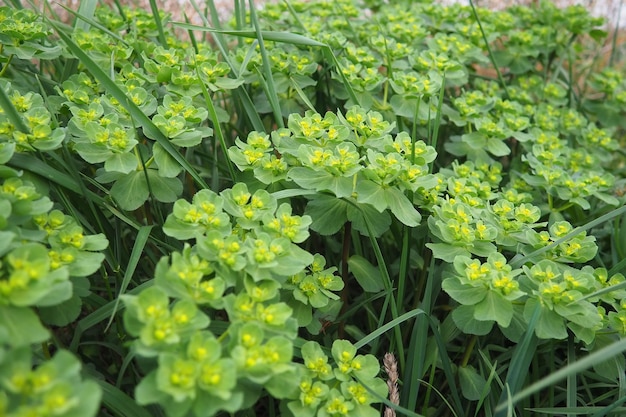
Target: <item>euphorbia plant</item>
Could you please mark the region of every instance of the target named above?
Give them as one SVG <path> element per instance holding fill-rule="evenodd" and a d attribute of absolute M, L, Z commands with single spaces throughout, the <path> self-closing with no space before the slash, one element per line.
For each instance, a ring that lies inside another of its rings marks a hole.
<path fill-rule="evenodd" d="M 444 7 L 431 2 L 317 1 L 268 4 L 261 11 L 238 0 L 231 22 L 220 23 L 211 3 L 202 25 L 175 23 L 163 11 L 97 8 L 83 1 L 74 26 L 65 26 L 17 6 L 0 8 L 0 274 L 0 415 L 61 415 L 206 416 L 213 415 L 376 416 L 387 406 L 407 415 L 505 415 L 508 407 L 519 413 L 600 413 L 621 405 L 619 374 L 624 368 L 624 221 L 623 78 L 615 67 L 581 75 L 605 34 L 581 7 L 558 9 L 548 2 L 499 12 L 467 6 Z M 379 362 L 386 350 L 396 353 L 398 364 L 386 364 L 390 385 L 383 383 Z M 556 390 L 541 390 L 549 382 Z"/>

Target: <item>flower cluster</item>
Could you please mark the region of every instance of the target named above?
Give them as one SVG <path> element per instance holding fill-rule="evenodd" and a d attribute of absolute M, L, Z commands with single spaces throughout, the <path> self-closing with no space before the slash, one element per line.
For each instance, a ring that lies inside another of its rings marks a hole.
<path fill-rule="evenodd" d="M 122 295 L 127 307 L 124 317 L 126 330 L 137 339 L 133 345 L 140 356 L 156 358 L 153 369 L 137 388 L 137 400 L 143 403 L 159 403 L 170 413 L 190 412 L 196 415 L 213 415 L 220 410 L 233 411 L 242 407 L 243 401 L 252 401 L 260 395 L 261 388 L 265 388 L 278 398 L 294 395 L 292 383 L 300 371 L 299 365 L 293 362 L 293 344 L 299 327 L 308 327 L 310 331 L 320 332 L 313 319 L 314 310 L 331 318 L 339 297 L 333 292 L 343 289 L 343 281 L 335 275 L 336 268 L 324 268 L 326 260 L 320 255 L 313 255 L 296 245 L 308 239 L 311 217 L 294 215 L 288 203 L 279 205 L 275 197 L 263 189 L 251 193 L 243 182 L 218 194 L 206 189 L 196 193 L 191 202 L 179 200 L 164 225 L 165 233 L 181 240 L 193 239 L 195 244 L 162 259 L 156 267 L 154 286 L 136 295 Z M 215 328 L 205 311 L 213 312 L 216 318 L 227 314 L 228 324 L 221 329 L 223 321 Z"/>
<path fill-rule="evenodd" d="M 322 350 L 319 344 L 312 342 L 308 342 L 303 345 L 301 350 L 305 371 L 300 380 L 298 399 L 287 404 L 289 410 L 294 416 L 321 417 L 356 416 L 373 417 L 381 414 L 370 404 L 378 402 L 387 395 L 387 384 L 377 376 L 380 370 L 380 366 L 376 358 L 371 355 L 357 355 L 355 347 L 349 342 L 345 340 L 334 340 L 331 351 L 334 366 L 329 363 L 329 358 Z M 368 384 L 367 389 L 362 383 Z"/>
<path fill-rule="evenodd" d="M 388 209 L 403 223 L 414 226 L 419 223 L 420 216 L 404 193 L 433 188 L 436 182 L 435 177 L 429 174 L 428 164 L 434 160 L 436 153 L 433 148 L 418 140 L 413 140 L 405 133 L 400 133 L 394 138 L 390 133 L 395 126 L 376 112 L 367 112 L 359 107 L 352 107 L 345 115 L 329 113 L 323 116 L 309 111 L 303 116 L 293 114 L 289 117 L 288 128 L 273 132 L 271 136 L 253 132 L 248 137 L 247 143 L 237 139 L 236 146 L 229 148 L 229 154 L 234 163 L 243 171 L 250 170 L 255 172 L 257 178 L 268 184 L 290 179 L 303 189 L 312 189 L 319 192 L 330 192 L 338 198 L 353 198 L 360 204 L 370 205 L 381 213 Z M 346 217 L 335 219 L 339 224 Z"/>

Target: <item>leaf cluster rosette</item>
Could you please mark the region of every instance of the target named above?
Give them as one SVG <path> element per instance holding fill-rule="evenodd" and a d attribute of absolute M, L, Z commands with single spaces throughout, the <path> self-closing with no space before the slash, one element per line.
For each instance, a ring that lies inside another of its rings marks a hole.
<path fill-rule="evenodd" d="M 6 351 L 0 346 L 0 414 L 8 416 L 15 416 L 34 415 L 44 417 L 60 416 L 65 417 L 96 416 L 102 395 L 99 387 L 95 381 L 85 380 L 80 375 L 81 364 L 73 355 L 66 351 L 60 351 L 52 359 L 33 368 L 32 352 L 27 346 Z"/>
<path fill-rule="evenodd" d="M 429 173 L 428 165 L 436 156 L 435 150 L 420 140 L 413 140 L 405 133 L 391 134 L 395 124 L 387 122 L 379 112 L 367 112 L 359 107 L 352 107 L 345 115 L 328 112 L 325 116 L 312 112 L 306 112 L 304 116 L 294 115 L 289 116 L 288 127 L 267 135 L 252 131 L 245 142 L 236 139 L 236 145 L 228 149 L 231 158 L 241 171 L 253 171 L 257 179 L 266 184 L 279 184 L 287 189 L 296 187 L 317 192 L 307 206 L 307 213 L 313 217 L 312 229 L 323 234 L 334 234 L 348 221 L 352 221 L 356 229 L 368 235 L 365 218 L 377 220 L 366 223 L 376 224 L 375 235 L 381 235 L 390 224 L 389 211 L 406 226 L 417 226 L 422 218 L 408 197 L 414 192 L 431 189 L 436 183 L 436 178 Z"/>
<path fill-rule="evenodd" d="M 0 414 L 10 416 L 30 415 L 45 416 L 95 416 L 102 393 L 95 382 L 83 380 L 80 374 L 81 362 L 67 351 L 61 350 L 33 369 L 33 364 L 39 362 L 30 347 L 37 342 L 46 345 L 51 335 L 44 325 L 65 326 L 76 320 L 81 311 L 82 299 L 90 294 L 88 277 L 101 267 L 104 256 L 101 252 L 107 247 L 108 241 L 102 234 L 88 235 L 73 217 L 64 214 L 32 183 L 20 177 L 19 173 L 1 164 L 0 169 L 0 403 Z"/>
<path fill-rule="evenodd" d="M 380 415 L 379 411 L 370 405 L 379 402 L 379 398 L 385 398 L 388 393 L 387 384 L 381 379 L 376 377 L 381 369 L 377 359 L 372 355 L 357 355 L 355 347 L 349 342 L 345 340 L 335 340 L 332 345 L 331 352 L 331 358 L 324 352 L 318 343 L 310 341 L 303 345 L 301 351 L 305 369 L 298 385 L 298 398 L 288 403 L 284 412 L 288 415 L 314 417 L 360 416 L 371 417 Z"/>
<path fill-rule="evenodd" d="M 606 269 L 584 265 L 596 256 L 598 249 L 595 237 L 587 235 L 584 231 L 573 234 L 574 227 L 567 221 L 553 219 L 549 222 L 541 222 L 541 209 L 529 203 L 532 199 L 523 182 L 519 188 L 515 182 L 508 187 L 497 189 L 502 178 L 499 166 L 466 162 L 462 164 L 454 163 L 451 170 L 443 170 L 439 173 L 446 179 L 439 188 L 441 195 L 433 196 L 432 213 L 428 220 L 429 229 L 438 241 L 427 244 L 434 256 L 453 265 L 445 269 L 442 289 L 459 304 L 451 314 L 455 323 L 463 332 L 479 335 L 487 335 L 496 323 L 505 335 L 513 341 L 518 341 L 537 309 L 539 313 L 534 332 L 541 339 L 565 339 L 570 331 L 581 341 L 591 346 L 598 335 L 610 334 L 619 322 L 615 320 L 621 310 L 622 292 L 608 290 L 624 280 L 623 275 L 618 273 L 608 276 Z M 539 249 L 544 253 L 535 257 L 535 263 L 513 268 L 509 262 L 516 256 L 530 255 Z M 602 297 L 594 295 L 605 291 L 609 294 Z"/>
<path fill-rule="evenodd" d="M 44 103 L 42 96 L 38 93 L 30 92 L 22 93 L 19 89 L 15 88 L 7 80 L 0 80 L 0 85 L 18 115 L 19 123 L 12 119 L 4 109 L 0 108 L 0 163 L 4 164 L 8 162 L 15 152 L 24 152 L 47 151 L 59 148 L 66 136 L 65 129 L 60 126 Z"/>
<path fill-rule="evenodd" d="M 221 410 L 232 412 L 252 406 L 265 391 L 279 399 L 296 399 L 300 394 L 294 381 L 304 380 L 306 366 L 293 359 L 294 342 L 300 327 L 315 333 L 320 331 L 319 314 L 331 319 L 339 306 L 338 292 L 344 285 L 333 266 L 329 268 L 321 255 L 313 255 L 297 245 L 309 237 L 310 217 L 294 215 L 288 203 L 279 204 L 273 195 L 262 189 L 251 193 L 245 183 L 238 183 L 218 194 L 206 189 L 196 193 L 191 201 L 177 200 L 164 225 L 165 233 L 177 239 L 196 242 L 158 262 L 153 286 L 135 295 L 121 295 L 127 307 L 124 316 L 125 329 L 134 337 L 133 350 L 137 355 L 151 359 L 147 374 L 136 389 L 137 400 L 142 404 L 159 403 L 169 415 L 214 415 Z M 346 349 L 353 356 L 338 359 L 352 367 L 338 371 L 336 378 L 341 382 L 341 390 L 331 390 L 325 415 L 335 415 L 334 407 L 354 400 L 356 409 L 372 415 L 375 410 L 367 406 L 376 400 L 350 376 L 350 368 L 366 384 L 375 384 L 377 394 L 384 395 L 385 384 L 376 378 L 380 366 L 372 355 L 355 357 L 355 348 Z"/>

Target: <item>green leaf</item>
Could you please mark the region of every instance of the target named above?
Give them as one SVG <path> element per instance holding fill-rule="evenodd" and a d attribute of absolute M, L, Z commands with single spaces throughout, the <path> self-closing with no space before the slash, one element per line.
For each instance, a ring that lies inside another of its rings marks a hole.
<path fill-rule="evenodd" d="M 347 218 L 352 224 L 353 229 L 359 231 L 364 236 L 369 236 L 370 231 L 374 237 L 379 237 L 388 230 L 392 222 L 391 217 L 387 211 L 380 212 L 370 205 L 360 205 L 357 207 L 351 204 L 347 206 Z"/>
<path fill-rule="evenodd" d="M 448 293 L 453 299 L 461 304 L 471 306 L 481 302 L 486 297 L 488 290 L 483 286 L 476 286 L 466 285 L 460 282 L 458 278 L 454 277 L 443 279 L 442 285 L 442 289 Z"/>
<path fill-rule="evenodd" d="M 381 276 L 379 268 L 374 266 L 366 259 L 358 255 L 354 255 L 349 258 L 348 263 L 349 270 L 355 277 L 360 286 L 362 287 L 365 292 L 369 292 L 376 293 L 381 291 L 384 289 L 383 280 Z"/>
<path fill-rule="evenodd" d="M 0 334 L 5 333 L 7 336 L 6 343 L 13 347 L 20 347 L 42 342 L 48 339 L 49 333 L 42 325 L 36 314 L 29 308 L 6 306 L 0 306 Z"/>
<path fill-rule="evenodd" d="M 134 210 L 140 207 L 149 197 L 149 190 L 145 179 L 145 175 L 143 171 L 137 171 L 129 174 L 116 181 L 110 191 L 111 195 L 122 209 L 127 210 Z"/>
<path fill-rule="evenodd" d="M 167 178 L 172 178 L 177 176 L 182 170 L 182 168 L 178 162 L 168 153 L 164 150 L 160 144 L 155 143 L 152 148 L 154 160 L 158 168 L 158 172 L 160 176 Z"/>
<path fill-rule="evenodd" d="M 464 248 L 460 246 L 456 246 L 444 243 L 427 243 L 426 246 L 432 251 L 435 258 L 440 259 L 448 263 L 452 263 L 457 256 L 465 256 L 470 257 L 470 253 Z"/>
<path fill-rule="evenodd" d="M 76 387 L 75 395 L 79 399 L 79 403 L 69 411 L 63 414 L 66 417 L 95 417 L 100 409 L 100 404 L 102 396 L 102 391 L 95 381 L 88 380 L 86 381 L 81 381 Z M 132 414 L 138 416 L 140 414 Z"/>
<path fill-rule="evenodd" d="M 534 312 L 535 308 L 539 308 L 539 315 L 535 330 L 536 337 L 543 339 L 563 339 L 567 338 L 567 331 L 563 318 L 555 312 L 542 304 L 536 299 L 529 299 L 526 303 L 524 311 L 524 318 L 528 321 Z"/>
<path fill-rule="evenodd" d="M 52 306 L 39 308 L 39 314 L 45 324 L 63 327 L 76 320 L 80 313 L 81 312 L 82 302 L 81 298 L 77 295 L 73 293 L 72 297 L 59 304 Z"/>
<path fill-rule="evenodd" d="M 322 235 L 331 235 L 337 233 L 347 221 L 347 209 L 349 205 L 346 201 L 327 195 L 319 194 L 307 204 L 305 214 L 311 216 L 312 220 L 310 228 Z"/>
<path fill-rule="evenodd" d="M 488 291 L 482 301 L 475 305 L 474 316 L 478 321 L 496 321 L 501 327 L 508 327 L 511 321 L 513 314 L 513 308 L 512 303 L 504 298 L 503 295 L 498 292 L 492 291 Z"/>
<path fill-rule="evenodd" d="M 110 171 L 120 172 L 126 174 L 136 169 L 138 163 L 137 159 L 133 153 L 115 153 L 106 159 L 104 166 L 105 170 Z"/>
<path fill-rule="evenodd" d="M 458 368 L 459 380 L 463 396 L 470 401 L 477 401 L 485 397 L 489 390 L 489 386 L 487 386 L 487 382 L 483 376 L 478 373 L 474 367 L 470 366 L 462 366 Z"/>
<path fill-rule="evenodd" d="M 495 156 L 505 156 L 510 154 L 511 150 L 503 140 L 492 138 L 488 138 L 486 144 L 486 148 L 489 152 Z"/>
<path fill-rule="evenodd" d="M 454 322 L 460 330 L 467 334 L 472 334 L 480 336 L 489 334 L 493 326 L 494 322 L 492 321 L 479 321 L 474 318 L 474 306 L 462 306 L 464 305 L 454 308 L 452 316 Z"/>
<path fill-rule="evenodd" d="M 156 200 L 163 202 L 174 202 L 182 194 L 183 186 L 181 182 L 178 178 L 165 178 L 160 176 L 156 170 L 147 170 L 148 178 L 150 184 L 150 188 Z"/>
<path fill-rule="evenodd" d="M 307 189 L 313 189 L 317 191 L 331 191 L 339 198 L 351 196 L 353 187 L 351 178 L 343 177 L 336 177 L 326 171 L 317 171 L 307 167 L 295 167 L 290 170 L 288 176 L 301 187 Z"/>
<path fill-rule="evenodd" d="M 421 216 L 420 214 L 409 200 L 404 193 L 396 188 L 389 188 L 385 190 L 385 196 L 388 206 L 397 219 L 407 226 L 411 227 L 415 227 L 419 225 L 421 220 Z"/>

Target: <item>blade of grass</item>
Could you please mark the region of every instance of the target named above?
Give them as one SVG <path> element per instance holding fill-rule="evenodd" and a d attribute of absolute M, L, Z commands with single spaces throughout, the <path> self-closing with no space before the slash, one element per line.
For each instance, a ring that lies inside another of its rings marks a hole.
<path fill-rule="evenodd" d="M 149 117 L 145 115 L 137 105 L 132 102 L 108 75 L 77 45 L 67 35 L 57 28 L 55 24 L 50 22 L 56 28 L 58 34 L 72 52 L 83 64 L 87 69 L 102 85 L 107 92 L 121 103 L 134 119 L 151 137 L 155 137 L 157 142 L 172 156 L 195 181 L 200 187 L 205 189 L 209 188 L 205 181 L 201 178 L 197 172 L 154 124 Z"/>
<path fill-rule="evenodd" d="M 155 23 L 157 29 L 158 37 L 159 41 L 163 47 L 168 48 L 167 38 L 166 37 L 163 28 L 163 26 L 158 7 L 155 0 L 149 0 L 150 7 Z"/>
<path fill-rule="evenodd" d="M 128 367 L 132 362 L 132 361 L 135 357 L 135 349 L 131 347 L 131 348 L 126 355 L 125 355 L 119 370 L 118 373 L 116 384 L 116 388 L 120 388 L 121 384 L 122 384 L 124 375 Z"/>
<path fill-rule="evenodd" d="M 285 32 L 262 30 L 257 31 L 255 30 L 224 30 L 179 22 L 173 22 L 173 25 L 186 29 L 206 31 L 223 35 L 229 35 L 254 39 L 267 41 L 271 41 L 295 45 L 322 47 L 327 47 L 327 45 L 302 35 L 289 32 Z"/>
<path fill-rule="evenodd" d="M 617 17 L 617 21 L 613 24 L 615 24 L 615 29 L 614 27 L 611 43 L 611 52 L 608 65 L 611 67 L 614 66 L 617 47 L 617 41 L 620 30 L 620 21 L 622 14 L 623 0 L 620 0 L 618 8 Z"/>
<path fill-rule="evenodd" d="M 197 41 L 193 33 L 193 31 L 189 30 L 187 30 L 187 35 L 188 35 L 193 47 L 196 54 L 199 52 L 199 49 Z M 185 12 L 184 14 L 184 18 L 186 23 L 190 23 L 189 17 Z"/>
<path fill-rule="evenodd" d="M 397 405 L 393 403 L 388 399 L 381 396 L 368 386 L 366 382 L 362 381 L 360 378 L 356 377 L 357 381 L 379 402 L 383 404 L 390 409 L 395 410 L 398 414 L 403 415 L 409 417 L 424 417 L 423 415 L 415 413 L 415 412 L 407 408 Z"/>
<path fill-rule="evenodd" d="M 115 300 L 115 303 L 109 320 L 103 332 L 107 332 L 115 317 L 119 305 L 120 299 L 119 295 L 124 294 L 133 276 L 151 232 L 153 225 L 148 226 L 143 226 L 140 228 L 134 243 L 128 263 L 126 267 L 120 288 Z"/>
<path fill-rule="evenodd" d="M 484 387 L 481 393 L 480 399 L 477 402 L 475 410 L 474 417 L 478 417 L 478 414 L 483 404 L 490 405 L 486 402 L 489 393 L 491 389 L 491 385 L 494 379 L 497 379 L 497 361 L 494 362 L 493 365 L 489 362 L 483 352 L 480 350 L 478 351 L 482 358 L 484 363 L 490 371 Z M 489 413 L 484 413 L 484 415 L 489 415 Z"/>
<path fill-rule="evenodd" d="M 270 86 L 270 82 L 265 79 L 264 75 L 258 67 L 256 67 L 255 70 L 258 78 L 257 79 L 259 83 L 264 91 L 270 103 L 270 107 L 272 108 L 272 112 L 274 116 L 274 120 L 275 124 L 281 128 L 283 128 L 284 124 L 282 116 L 282 112 L 280 108 L 279 102 L 274 90 Z M 271 85 L 273 85 L 272 81 Z"/>
<path fill-rule="evenodd" d="M 512 393 L 517 393 L 521 388 L 529 371 L 531 362 L 533 360 L 538 343 L 538 339 L 535 335 L 535 328 L 540 316 L 540 306 L 537 305 L 529 322 L 525 333 L 520 343 L 516 346 L 510 361 L 509 367 L 505 381 L 506 390 L 501 393 L 499 404 L 504 404 L 506 399 L 510 399 Z M 496 408 L 495 417 L 505 417 L 504 410 L 499 407 Z M 507 409 L 507 413 L 511 410 Z"/>
<path fill-rule="evenodd" d="M 59 4 L 65 11 L 82 21 L 106 34 L 127 47 L 131 45 L 123 38 L 92 18 L 84 16 L 77 11 L 75 11 L 61 4 Z"/>
<path fill-rule="evenodd" d="M 427 381 L 421 379 L 417 380 L 422 384 L 427 386 L 428 387 L 430 391 L 434 391 L 444 403 L 448 408 L 448 409 L 455 417 L 459 416 L 450 403 L 442 393 L 434 386 Z"/>
<path fill-rule="evenodd" d="M 591 417 L 603 417 L 611 413 L 617 412 L 621 412 L 622 414 L 626 412 L 626 407 L 620 407 L 626 400 L 626 396 L 623 396 L 617 400 L 612 404 L 605 407 L 599 410 Z"/>
<path fill-rule="evenodd" d="M 204 82 L 200 82 L 200 84 L 207 108 L 213 125 L 214 135 L 217 137 L 223 152 L 231 180 L 235 183 L 236 177 L 235 171 L 232 162 L 228 155 L 228 149 L 218 116 L 210 94 Z M 200 74 L 198 66 L 196 66 L 196 73 L 200 79 Z M 219 190 L 215 189 L 213 190 L 217 192 Z"/>
<path fill-rule="evenodd" d="M 315 112 L 316 110 L 315 108 L 306 95 L 302 89 L 293 78 L 294 77 L 290 77 L 291 84 L 292 86 L 296 91 L 300 98 L 307 107 L 311 110 Z"/>
<path fill-rule="evenodd" d="M 567 305 L 575 304 L 587 299 L 599 297 L 607 293 L 613 292 L 626 287 L 626 280 L 617 284 L 607 287 L 603 288 L 592 293 L 586 295 L 572 303 Z M 626 259 L 624 259 L 624 265 L 626 265 Z M 609 272 L 609 276 L 614 275 Z"/>
<path fill-rule="evenodd" d="M 210 32 L 216 45 L 220 51 L 223 59 L 229 66 L 235 78 L 239 78 L 241 73 L 240 69 L 236 67 L 229 57 L 227 51 L 230 49 L 226 41 L 221 32 L 225 32 L 218 29 L 217 30 L 206 27 L 187 24 L 175 23 L 173 24 L 191 30 L 197 30 Z M 264 132 L 265 128 L 253 102 L 244 86 L 240 86 L 233 92 L 234 100 L 238 99 L 243 106 L 245 111 L 243 112 L 248 118 L 254 130 Z M 212 1 L 208 3 L 212 16 L 219 28 L 219 21 L 217 11 Z M 192 1 L 197 12 L 201 14 L 196 4 Z M 208 25 L 206 19 L 202 16 L 204 24 Z"/>
<path fill-rule="evenodd" d="M 424 360 L 428 333 L 428 321 L 423 317 L 418 317 L 413 326 L 409 343 L 408 351 L 410 354 L 407 359 L 406 366 L 403 370 L 403 374 L 408 382 L 423 378 L 425 370 L 425 364 Z M 435 269 L 434 258 L 431 258 L 424 293 L 421 302 L 422 309 L 429 314 L 433 305 L 435 288 L 434 279 L 435 281 L 434 273 Z M 420 385 L 414 386 L 411 383 L 403 385 L 401 397 L 403 404 L 410 409 L 416 409 Z"/>
<path fill-rule="evenodd" d="M 10 122 L 20 131 L 24 133 L 29 133 L 29 129 L 24 122 L 18 112 L 13 105 L 9 97 L 2 87 L 0 90 L 0 106 L 8 117 Z M 9 63 L 4 64 L 9 66 Z"/>
<path fill-rule="evenodd" d="M 470 8 L 471 6 L 473 16 L 476 21 L 478 25 L 486 47 L 489 57 L 496 72 L 500 83 L 503 90 L 506 98 L 510 100 L 510 96 L 507 89 L 507 85 L 497 64 L 485 32 L 481 22 L 478 16 L 473 0 L 469 0 Z"/>
<path fill-rule="evenodd" d="M 422 309 L 414 309 L 390 321 L 369 334 L 365 337 L 353 344 L 358 349 L 359 349 L 373 341 L 377 339 L 382 335 L 389 330 L 410 319 L 425 313 Z"/>
<path fill-rule="evenodd" d="M 576 373 L 572 373 L 567 375 L 566 382 L 566 406 L 569 408 L 575 408 L 577 404 L 576 397 L 578 389 L 577 384 L 577 377 Z M 570 365 L 576 361 L 575 344 L 573 335 L 568 333 L 567 348 L 567 364 Z M 567 416 L 568 417 L 574 416 L 572 413 L 568 413 Z"/>
<path fill-rule="evenodd" d="M 541 379 L 510 397 L 510 401 L 514 404 L 538 391 L 555 384 L 569 375 L 577 373 L 589 368 L 608 359 L 618 355 L 626 351 L 626 337 L 602 348 L 572 363 Z M 501 402 L 495 411 L 501 411 L 507 406 Z"/>
<path fill-rule="evenodd" d="M 437 150 L 439 131 L 441 125 L 442 111 L 445 90 L 446 76 L 444 71 L 442 79 L 442 83 L 438 98 L 437 111 L 434 124 L 432 135 L 430 139 L 430 145 Z M 433 169 L 434 161 L 429 164 L 429 173 L 432 173 Z"/>
<path fill-rule="evenodd" d="M 77 14 L 85 18 L 84 19 L 76 20 L 75 23 L 75 29 L 81 29 L 87 32 L 90 28 L 90 24 L 87 20 L 93 20 L 96 8 L 98 4 L 98 0 L 84 0 L 81 1 L 78 9 Z"/>
<path fill-rule="evenodd" d="M 254 28 L 258 42 L 262 59 L 263 75 L 259 74 L 259 78 L 266 89 L 266 94 L 271 106 L 273 112 L 276 125 L 280 128 L 284 128 L 284 123 L 279 101 L 273 77 L 270 60 L 268 56 L 263 37 L 261 33 L 261 27 L 256 12 L 253 0 L 249 0 L 250 10 L 250 18 Z"/>
<path fill-rule="evenodd" d="M 104 199 L 96 194 L 81 187 L 81 184 L 68 175 L 59 171 L 50 165 L 29 154 L 15 153 L 10 161 L 10 165 L 38 175 L 48 180 L 89 199 L 98 204 L 104 203 Z"/>
<path fill-rule="evenodd" d="M 96 381 L 103 391 L 102 403 L 111 411 L 119 416 L 147 417 L 151 417 L 151 414 L 144 408 L 140 406 L 129 396 L 117 388 L 103 380 L 96 379 Z"/>
<path fill-rule="evenodd" d="M 586 407 L 551 407 L 531 408 L 525 409 L 535 413 L 539 413 L 551 415 L 563 415 L 567 413 L 569 415 L 580 415 L 589 416 L 594 412 L 593 416 L 606 416 L 610 411 L 605 411 L 606 407 L 600 407 L 588 406 Z M 622 414 L 626 409 L 626 408 L 622 407 L 615 407 L 611 413 L 611 414 L 618 413 Z"/>
<path fill-rule="evenodd" d="M 383 284 L 389 295 L 386 299 L 390 303 L 392 318 L 394 319 L 399 317 L 398 310 L 395 299 L 393 296 L 393 284 L 390 277 L 386 263 L 377 240 L 374 233 L 370 220 L 367 216 L 363 215 L 371 244 L 375 254 L 379 269 L 383 278 Z M 398 327 L 394 327 L 394 336 L 399 358 L 400 369 L 404 369 L 405 357 L 401 331 Z M 386 307 L 381 313 L 379 323 L 379 327 L 386 316 Z M 355 202 L 350 202 L 354 205 L 363 213 L 360 208 Z"/>
<path fill-rule="evenodd" d="M 614 265 L 608 273 L 609 275 L 613 275 L 617 273 L 622 272 L 626 267 L 626 257 L 622 259 L 619 262 Z"/>

